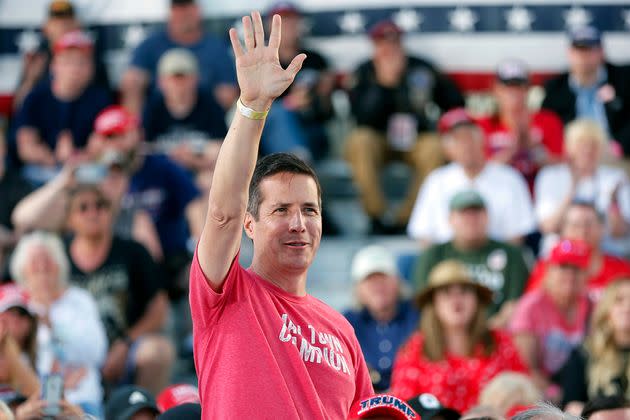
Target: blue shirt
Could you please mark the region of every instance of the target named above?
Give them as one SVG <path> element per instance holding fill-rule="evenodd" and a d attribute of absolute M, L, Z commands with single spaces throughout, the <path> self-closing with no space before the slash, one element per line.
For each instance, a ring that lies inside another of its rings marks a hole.
<path fill-rule="evenodd" d="M 591 86 L 580 86 L 571 76 L 569 79 L 569 85 L 576 96 L 576 118 L 584 118 L 592 120 L 598 123 L 605 133 L 609 133 L 608 119 L 604 104 L 598 97 L 598 92 L 600 88 L 607 80 L 607 73 L 606 69 L 602 67 L 599 71 L 598 76 L 598 82 Z"/>
<path fill-rule="evenodd" d="M 380 391 L 388 389 L 390 385 L 392 366 L 397 352 L 401 345 L 406 341 L 410 334 L 419 328 L 419 313 L 410 301 L 400 301 L 396 316 L 389 323 L 382 323 L 374 319 L 366 309 L 355 311 L 348 311 L 344 315 L 353 327 L 363 352 L 365 359 L 370 370 L 375 390 Z M 373 375 L 375 371 L 379 375 Z"/>
<path fill-rule="evenodd" d="M 71 101 L 62 101 L 53 95 L 50 79 L 37 85 L 27 96 L 17 113 L 15 123 L 16 130 L 22 127 L 30 127 L 36 129 L 42 141 L 54 151 L 59 134 L 66 129 L 72 133 L 73 142 L 75 147 L 84 147 L 92 131 L 94 120 L 98 113 L 111 104 L 111 99 L 107 90 L 94 84 L 89 85 L 79 97 Z"/>
<path fill-rule="evenodd" d="M 123 208 L 140 208 L 147 211 L 155 224 L 165 256 L 167 257 L 186 251 L 186 244 L 189 234 L 186 217 L 185 210 L 189 203 L 198 197 L 200 193 L 190 176 L 181 168 L 164 156 L 160 155 L 151 155 L 146 157 L 141 167 L 132 177 L 127 195 L 123 201 Z"/>
<path fill-rule="evenodd" d="M 211 92 L 216 85 L 223 84 L 231 84 L 236 86 L 236 75 L 233 61 L 228 52 L 227 45 L 216 37 L 210 34 L 204 34 L 200 41 L 192 45 L 180 45 L 171 40 L 166 31 L 160 31 L 150 35 L 134 50 L 131 60 L 131 66 L 139 68 L 149 73 L 151 80 L 151 90 L 155 90 L 155 81 L 158 62 L 163 53 L 173 48 L 185 48 L 191 51 L 197 58 L 200 71 L 200 86 L 206 91 Z"/>

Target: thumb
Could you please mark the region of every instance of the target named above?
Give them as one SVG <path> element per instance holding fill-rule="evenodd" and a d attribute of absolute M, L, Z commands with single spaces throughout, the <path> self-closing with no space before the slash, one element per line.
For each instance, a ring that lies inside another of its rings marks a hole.
<path fill-rule="evenodd" d="M 302 53 L 302 54 L 297 55 L 291 62 L 285 71 L 287 73 L 291 80 L 293 80 L 301 68 L 306 58 L 306 54 Z"/>

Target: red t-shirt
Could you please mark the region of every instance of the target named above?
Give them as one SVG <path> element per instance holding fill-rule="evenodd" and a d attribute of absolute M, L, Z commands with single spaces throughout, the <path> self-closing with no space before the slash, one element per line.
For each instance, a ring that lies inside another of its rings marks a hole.
<path fill-rule="evenodd" d="M 436 396 L 443 406 L 453 408 L 463 413 L 477 404 L 480 392 L 489 381 L 500 372 L 506 371 L 527 372 L 527 368 L 522 361 L 510 337 L 503 332 L 493 331 L 492 334 L 496 343 L 496 351 L 488 357 L 484 355 L 482 347 L 478 347 L 471 357 L 463 357 L 447 354 L 444 360 L 438 361 L 430 361 L 422 355 L 423 337 L 420 332 L 414 333 L 399 352 L 393 367 L 391 393 L 401 399 L 406 400 L 423 393 L 430 393 Z"/>
<path fill-rule="evenodd" d="M 194 356 L 204 419 L 346 419 L 353 403 L 374 394 L 365 360 L 351 325 L 340 314 L 310 295 L 299 297 L 286 292 L 239 265 L 237 256 L 229 270 L 221 293 L 214 292 L 208 284 L 195 254 L 190 271 L 190 300 L 193 324 L 194 344 Z"/>
<path fill-rule="evenodd" d="M 557 115 L 547 110 L 541 110 L 531 115 L 530 124 L 530 139 L 536 147 L 533 153 L 544 153 L 557 159 L 563 156 L 563 124 Z M 484 131 L 486 140 L 485 147 L 487 157 L 491 158 L 497 153 L 513 145 L 517 140 L 508 128 L 502 124 L 497 115 L 481 118 L 477 121 Z M 540 167 L 533 155 L 524 151 L 518 151 L 510 164 L 522 174 L 532 186 L 536 174 Z"/>
<path fill-rule="evenodd" d="M 630 263 L 620 258 L 609 255 L 604 255 L 602 265 L 600 271 L 596 274 L 588 279 L 587 286 L 589 295 L 594 302 L 598 301 L 604 288 L 612 281 L 622 277 L 630 276 Z M 541 259 L 537 263 L 531 273 L 526 288 L 526 292 L 538 289 L 542 284 L 546 270 L 547 263 Z"/>

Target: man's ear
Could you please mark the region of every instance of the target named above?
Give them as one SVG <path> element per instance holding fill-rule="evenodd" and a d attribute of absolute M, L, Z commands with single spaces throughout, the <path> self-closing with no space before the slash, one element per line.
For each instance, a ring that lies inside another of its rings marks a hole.
<path fill-rule="evenodd" d="M 254 218 L 249 212 L 246 212 L 244 220 L 244 229 L 246 234 L 249 238 L 253 240 Z"/>

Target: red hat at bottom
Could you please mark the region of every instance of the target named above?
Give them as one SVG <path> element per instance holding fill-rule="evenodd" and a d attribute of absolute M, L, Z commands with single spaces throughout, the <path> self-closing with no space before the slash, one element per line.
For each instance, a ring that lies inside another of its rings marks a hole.
<path fill-rule="evenodd" d="M 377 395 L 358 402 L 352 406 L 348 420 L 363 419 L 367 419 L 375 417 L 385 417 L 393 419 L 405 420 L 416 419 L 420 420 L 420 416 L 404 401 L 396 397 L 389 395 Z"/>
<path fill-rule="evenodd" d="M 197 387 L 189 384 L 177 384 L 168 387 L 159 394 L 156 400 L 157 406 L 160 411 L 163 412 L 171 408 L 187 403 L 199 403 L 200 401 L 199 393 Z"/>

